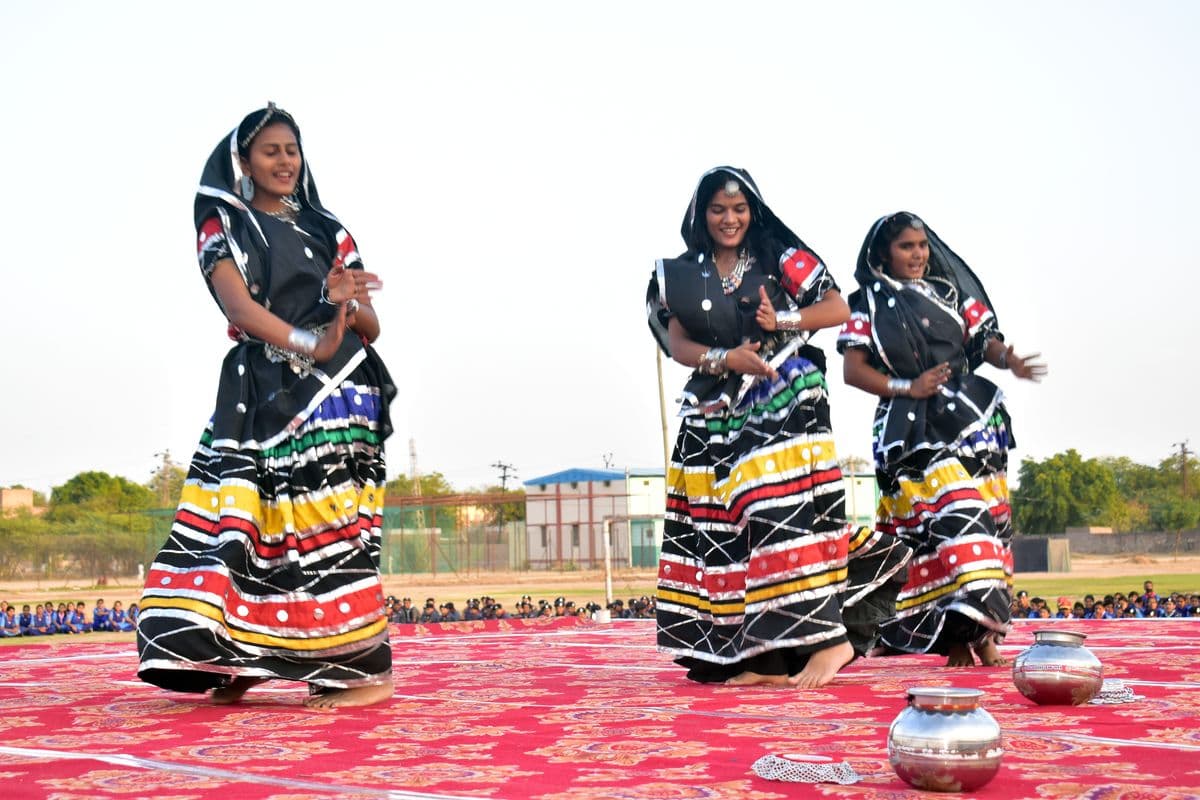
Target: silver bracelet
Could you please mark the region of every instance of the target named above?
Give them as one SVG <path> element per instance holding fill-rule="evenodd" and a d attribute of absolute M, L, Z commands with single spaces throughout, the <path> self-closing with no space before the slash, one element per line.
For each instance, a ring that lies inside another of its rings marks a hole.
<path fill-rule="evenodd" d="M 311 355 L 315 352 L 320 338 L 313 332 L 299 328 L 293 327 L 289 333 L 288 338 L 288 345 L 291 350 L 307 355 Z"/>
<path fill-rule="evenodd" d="M 328 293 L 328 286 L 327 282 L 323 282 L 320 293 L 320 299 L 322 303 L 330 305 L 338 305 L 330 299 Z"/>
<path fill-rule="evenodd" d="M 801 311 L 792 309 L 776 311 L 776 329 L 781 330 L 792 331 L 801 330 Z"/>
<path fill-rule="evenodd" d="M 998 362 L 997 367 L 1003 370 L 1008 368 L 1008 352 L 1007 348 L 1002 349 L 998 358 Z"/>
<path fill-rule="evenodd" d="M 911 393 L 912 381 L 908 379 L 890 378 L 887 384 L 888 390 L 891 396 L 908 395 Z"/>
<path fill-rule="evenodd" d="M 348 315 L 356 313 L 360 307 L 360 303 L 356 299 L 352 298 L 346 302 L 347 310 Z"/>
<path fill-rule="evenodd" d="M 700 358 L 697 368 L 702 373 L 713 375 L 719 375 L 723 374 L 728 370 L 726 365 L 728 352 L 726 349 L 714 347 L 705 352 Z"/>

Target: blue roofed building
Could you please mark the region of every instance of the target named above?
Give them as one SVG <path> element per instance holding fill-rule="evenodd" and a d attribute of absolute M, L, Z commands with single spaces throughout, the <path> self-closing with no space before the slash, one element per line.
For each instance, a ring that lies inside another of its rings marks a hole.
<path fill-rule="evenodd" d="M 604 533 L 607 525 L 611 536 L 611 562 L 614 567 L 656 568 L 665 508 L 665 478 L 662 468 L 616 470 L 571 468 L 525 481 L 527 560 L 531 569 L 559 569 L 573 565 L 582 569 L 601 568 L 604 562 Z"/>

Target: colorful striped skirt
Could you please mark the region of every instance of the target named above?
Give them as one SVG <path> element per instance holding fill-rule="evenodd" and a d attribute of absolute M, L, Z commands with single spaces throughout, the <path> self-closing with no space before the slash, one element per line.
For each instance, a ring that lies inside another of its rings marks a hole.
<path fill-rule="evenodd" d="M 659 650 L 672 654 L 695 681 L 721 681 L 747 669 L 765 674 L 795 674 L 811 653 L 853 639 L 843 619 L 843 610 L 882 588 L 903 566 L 908 550 L 896 540 L 868 530 L 852 532 L 845 519 L 843 482 L 830 427 L 827 387 L 823 373 L 810 361 L 797 355 L 782 363 L 777 381 L 760 381 L 736 409 L 687 414 L 682 420 L 668 476 L 664 537 L 658 577 L 657 638 Z"/>
<path fill-rule="evenodd" d="M 914 551 L 906 582 L 897 599 L 896 617 L 884 626 L 881 638 L 886 645 L 903 652 L 944 654 L 956 643 L 976 643 L 991 635 L 1002 639 L 1009 626 L 1012 577 L 1011 514 L 1006 476 L 1011 424 L 999 389 L 988 380 L 970 374 L 944 388 L 943 393 L 929 400 L 895 398 L 880 402 L 875 419 L 876 465 L 881 495 L 876 527 L 905 541 Z"/>
<path fill-rule="evenodd" d="M 285 430 L 266 440 L 237 441 L 215 437 L 212 422 L 194 455 L 170 535 L 147 574 L 138 627 L 139 677 L 171 690 L 201 692 L 226 684 L 235 676 L 289 679 L 308 683 L 311 687 L 346 688 L 383 683 L 390 679 L 391 659 L 383 592 L 378 568 L 386 475 L 380 419 L 387 412 L 378 387 L 361 369 L 323 388 Z"/>

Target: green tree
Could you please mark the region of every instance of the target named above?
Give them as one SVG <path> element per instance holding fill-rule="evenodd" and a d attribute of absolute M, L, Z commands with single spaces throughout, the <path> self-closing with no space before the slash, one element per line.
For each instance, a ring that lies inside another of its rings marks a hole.
<path fill-rule="evenodd" d="M 1175 552 L 1177 557 L 1182 541 L 1182 531 L 1196 528 L 1200 523 L 1200 500 L 1188 497 L 1181 497 L 1171 494 L 1163 494 L 1150 507 L 1150 517 L 1152 523 L 1158 530 L 1175 533 Z"/>
<path fill-rule="evenodd" d="M 502 522 L 523 521 L 525 517 L 525 489 L 507 490 L 498 485 L 494 485 L 483 488 L 481 495 L 492 496 L 504 494 L 513 500 L 498 504 L 491 504 L 492 510 L 487 519 L 487 524 L 496 524 Z"/>
<path fill-rule="evenodd" d="M 1098 460 L 1111 471 L 1118 491 L 1126 499 L 1136 499 L 1148 493 L 1168 485 L 1168 481 L 1161 467 L 1157 468 L 1136 462 L 1127 457 L 1106 457 Z"/>
<path fill-rule="evenodd" d="M 1176 453 L 1162 460 L 1159 465 L 1159 472 L 1161 476 L 1163 486 L 1168 487 L 1182 496 L 1194 498 L 1200 498 L 1200 462 L 1195 458 L 1185 458 L 1182 454 Z"/>
<path fill-rule="evenodd" d="M 132 512 L 145 510 L 155 507 L 157 503 L 155 495 L 147 488 L 121 477 L 98 471 L 90 471 L 77 474 L 62 485 L 52 488 L 49 513 L 52 519 L 61 519 L 70 513 L 69 507 L 96 512 Z"/>
<path fill-rule="evenodd" d="M 436 471 L 419 476 L 420 493 L 422 497 L 435 496 L 442 496 L 455 494 L 455 490 L 441 473 Z M 410 476 L 401 475 L 388 481 L 386 485 L 386 496 L 391 497 L 410 497 L 414 495 L 414 484 Z"/>
<path fill-rule="evenodd" d="M 17 577 L 26 570 L 34 571 L 35 553 L 40 543 L 52 541 L 48 524 L 40 518 L 23 511 L 10 516 L 0 517 L 0 575 L 7 577 Z M 43 562 L 37 561 L 38 566 Z"/>
<path fill-rule="evenodd" d="M 1018 531 L 1028 534 L 1044 534 L 1062 532 L 1068 527 L 1109 524 L 1115 504 L 1120 497 L 1112 471 L 1097 459 L 1084 459 L 1072 448 L 1040 462 L 1029 459 L 1022 461 L 1019 473 L 1019 487 L 1013 494 L 1015 522 Z"/>
<path fill-rule="evenodd" d="M 161 508 L 174 508 L 178 506 L 184 484 L 186 479 L 187 471 L 172 460 L 168 451 L 164 451 L 161 455 L 162 460 L 159 466 L 152 475 L 146 486 L 157 499 L 157 505 Z"/>

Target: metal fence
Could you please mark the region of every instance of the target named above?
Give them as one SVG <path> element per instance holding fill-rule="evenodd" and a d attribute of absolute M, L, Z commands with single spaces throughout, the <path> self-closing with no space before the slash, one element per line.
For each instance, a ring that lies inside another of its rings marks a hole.
<path fill-rule="evenodd" d="M 572 571 L 603 568 L 604 564 L 603 540 L 607 526 L 612 567 L 654 568 L 657 564 L 662 515 L 644 515 L 636 519 L 608 520 L 598 516 L 590 522 L 526 528 L 524 498 L 514 501 L 512 495 L 455 495 L 424 498 L 389 498 L 383 514 L 380 566 L 384 574 L 470 574 L 503 571 Z M 168 536 L 174 517 L 174 509 L 159 509 L 141 513 L 150 523 L 131 527 L 144 529 L 140 546 L 141 561 L 147 568 Z"/>

